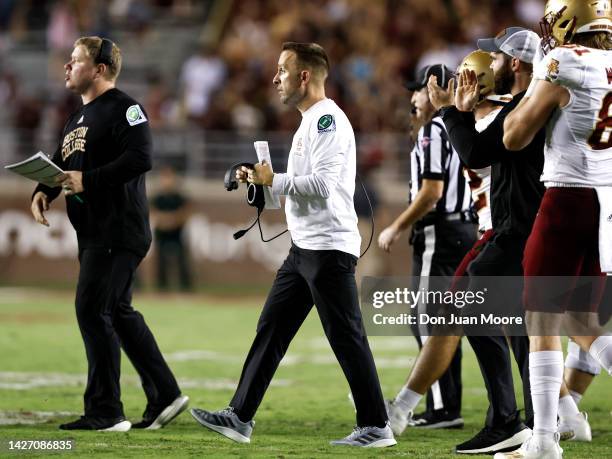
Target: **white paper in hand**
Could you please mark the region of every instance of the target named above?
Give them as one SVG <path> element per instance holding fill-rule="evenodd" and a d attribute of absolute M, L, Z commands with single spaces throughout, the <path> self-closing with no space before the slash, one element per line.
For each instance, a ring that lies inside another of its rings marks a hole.
<path fill-rule="evenodd" d="M 268 143 L 267 141 L 255 141 L 254 144 L 255 150 L 258 158 L 258 162 L 266 161 L 270 166 L 272 168 L 271 160 Z M 271 192 L 271 187 L 263 186 L 265 201 L 265 209 L 278 209 L 281 207 L 280 200 L 280 196 L 274 196 Z"/>
<path fill-rule="evenodd" d="M 43 153 L 39 151 L 38 153 L 20 162 L 5 166 L 6 169 L 32 180 L 43 184 L 52 188 L 60 186 L 58 180 L 64 175 L 64 171 L 55 164 Z"/>

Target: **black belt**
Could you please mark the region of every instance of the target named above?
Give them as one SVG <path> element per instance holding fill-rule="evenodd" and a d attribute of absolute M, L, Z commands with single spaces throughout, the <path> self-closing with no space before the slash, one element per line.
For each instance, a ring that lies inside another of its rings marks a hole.
<path fill-rule="evenodd" d="M 450 213 L 432 213 L 428 214 L 416 223 L 415 226 L 419 227 L 423 227 L 433 225 L 437 223 L 443 222 L 447 222 L 458 221 L 470 223 L 478 223 L 478 217 L 476 213 L 472 210 L 463 211 Z"/>

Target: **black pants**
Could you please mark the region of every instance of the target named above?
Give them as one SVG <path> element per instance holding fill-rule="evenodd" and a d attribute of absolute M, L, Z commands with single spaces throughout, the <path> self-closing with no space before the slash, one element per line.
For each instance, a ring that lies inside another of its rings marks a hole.
<path fill-rule="evenodd" d="M 157 265 L 157 285 L 159 289 L 164 290 L 168 289 L 169 285 L 169 277 L 176 272 L 178 276 L 179 285 L 182 290 L 189 290 L 192 286 L 191 273 L 188 258 L 183 241 L 180 237 L 176 238 L 163 238 L 159 237 L 156 241 Z"/>
<path fill-rule="evenodd" d="M 477 226 L 470 222 L 454 221 L 441 221 L 435 224 L 426 226 L 416 224 L 411 239 L 413 247 L 413 290 L 427 289 L 430 276 L 435 278 L 437 284 L 435 288 L 444 290 L 449 286 L 455 271 L 465 255 L 477 240 Z M 458 416 L 461 411 L 462 386 L 461 377 L 461 345 L 459 345 L 449 367 L 439 380 L 433 384 L 427 393 L 426 402 L 426 411 L 442 410 Z M 414 334 L 421 349 L 429 330 L 414 328 Z M 429 305 L 430 309 L 423 311 L 419 310 L 419 305 L 413 312 L 418 313 L 437 313 L 430 308 L 437 305 Z"/>
<path fill-rule="evenodd" d="M 508 340 L 505 336 L 470 336 L 469 329 L 466 329 L 466 335 L 476 354 L 485 383 L 490 403 L 485 424 L 491 427 L 498 427 L 512 421 L 517 416 L 517 406 L 514 390 Z M 498 233 L 486 244 L 479 255 L 468 267 L 468 273 L 470 277 L 470 290 L 483 290 L 484 284 L 479 287 L 479 282 L 488 282 L 484 279 L 479 280 L 478 276 L 523 276 L 522 260 L 526 239 L 522 237 L 514 237 Z M 533 411 L 530 394 L 529 373 L 529 340 L 527 336 L 511 336 L 509 341 L 522 378 L 525 410 L 525 420 L 528 425 L 533 423 Z M 522 302 L 522 290 L 509 282 L 512 287 L 502 295 L 514 307 Z"/>
<path fill-rule="evenodd" d="M 132 285 L 135 271 L 141 260 L 140 256 L 126 250 L 84 249 L 79 252 L 80 270 L 76 296 L 76 315 L 84 343 L 88 362 L 88 376 L 84 399 L 86 416 L 115 417 L 123 416 L 123 408 L 120 398 L 120 347 L 122 347 L 139 374 L 148 402 L 148 408 L 164 407 L 181 393 L 172 373 L 164 360 L 155 340 L 142 315 L 131 307 Z"/>
<path fill-rule="evenodd" d="M 293 245 L 286 259 L 277 274 L 259 319 L 256 336 L 246 359 L 236 392 L 230 403 L 241 420 L 247 421 L 252 419 L 279 364 L 292 340 L 315 303 L 325 333 L 347 379 L 354 398 L 357 412 L 357 425 L 362 426 L 384 426 L 387 416 L 375 366 L 363 325 L 354 273 L 357 258 L 347 253 L 331 250 L 306 250 Z"/>

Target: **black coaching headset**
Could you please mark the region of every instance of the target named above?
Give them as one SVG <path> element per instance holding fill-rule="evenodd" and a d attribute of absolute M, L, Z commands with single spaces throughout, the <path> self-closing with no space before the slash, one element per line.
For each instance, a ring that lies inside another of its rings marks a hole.
<path fill-rule="evenodd" d="M 260 221 L 260 217 L 265 206 L 265 199 L 263 186 L 249 183 L 247 187 L 247 203 L 251 206 L 257 208 L 257 216 L 254 222 L 248 228 L 238 231 L 232 235 L 235 241 L 243 236 L 257 224 L 260 232 L 260 237 L 263 242 L 269 242 L 289 231 L 287 229 L 269 239 L 264 239 Z M 226 172 L 224 179 L 224 186 L 227 191 L 235 190 L 239 188 L 239 183 L 235 176 L 237 170 L 244 166 L 251 170 L 255 168 L 253 163 L 243 162 L 233 164 Z M 368 244 L 365 250 L 361 253 L 360 258 L 367 252 L 372 242 L 374 231 L 374 219 L 372 205 L 366 189 L 361 177 L 357 175 L 359 179 L 370 209 L 371 228 L 371 232 Z"/>
<path fill-rule="evenodd" d="M 113 45 L 114 45 L 112 41 L 106 38 L 102 38 L 102 42 L 98 54 L 95 59 L 95 64 L 101 64 L 112 65 L 112 55 Z"/>

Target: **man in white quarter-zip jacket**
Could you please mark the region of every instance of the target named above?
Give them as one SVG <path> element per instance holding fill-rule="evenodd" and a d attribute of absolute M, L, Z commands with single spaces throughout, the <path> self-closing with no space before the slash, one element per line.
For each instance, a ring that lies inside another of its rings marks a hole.
<path fill-rule="evenodd" d="M 331 444 L 364 447 L 383 447 L 396 445 L 388 420 L 375 366 L 363 325 L 355 277 L 355 270 L 361 243 L 353 200 L 356 169 L 355 139 L 351 124 L 342 110 L 330 99 L 325 96 L 324 83 L 329 71 L 329 63 L 325 51 L 316 43 L 284 43 L 273 82 L 283 103 L 298 109 L 302 115 L 302 121 L 293 139 L 286 173 L 273 173 L 268 163 L 256 164 L 254 170 L 244 168 L 237 172 L 237 179 L 270 187 L 273 194 L 286 196 L 285 211 L 292 242 L 289 254 L 278 272 L 259 319 L 257 333 L 246 360 L 236 392 L 227 409 L 213 412 L 197 409 L 190 410 L 195 419 L 206 427 L 238 442 L 248 443 L 254 426 L 254 415 L 274 374 L 290 343 L 313 306 L 317 308 L 325 333 L 350 385 L 357 411 L 357 428 L 346 437 Z"/>

